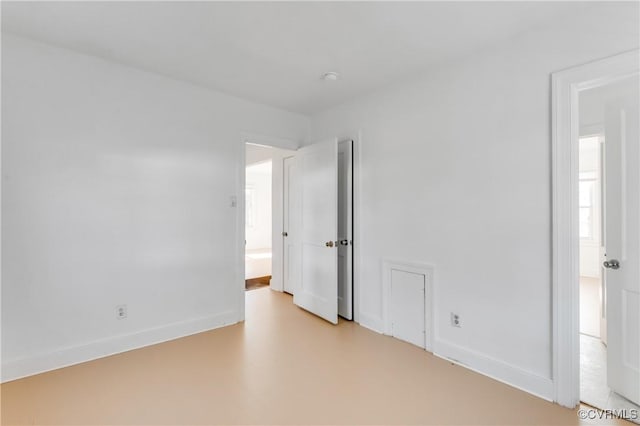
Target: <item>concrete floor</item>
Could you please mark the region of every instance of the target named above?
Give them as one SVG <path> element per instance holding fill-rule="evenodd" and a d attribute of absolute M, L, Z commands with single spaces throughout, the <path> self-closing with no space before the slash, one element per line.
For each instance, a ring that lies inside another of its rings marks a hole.
<path fill-rule="evenodd" d="M 294 306 L 291 297 L 266 288 L 246 293 L 246 322 L 7 383 L 1 386 L 2 425 L 35 424 L 88 425 L 305 424 L 347 424 L 518 425 L 582 425 L 575 410 L 566 409 L 436 357 L 415 346 L 370 331 L 352 322 L 344 321 L 334 326 Z M 605 420 L 602 424 L 625 424 Z"/>

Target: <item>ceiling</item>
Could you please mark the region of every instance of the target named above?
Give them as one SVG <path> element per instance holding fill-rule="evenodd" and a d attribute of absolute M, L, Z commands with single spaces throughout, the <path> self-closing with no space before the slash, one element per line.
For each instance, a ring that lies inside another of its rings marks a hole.
<path fill-rule="evenodd" d="M 247 166 L 268 161 L 272 159 L 275 150 L 271 147 L 259 145 L 250 144 L 246 144 L 246 150 L 245 163 Z"/>
<path fill-rule="evenodd" d="M 2 30 L 182 80 L 261 103 L 304 114 L 311 114 L 421 73 L 443 62 L 468 55 L 474 51 L 585 7 L 585 2 L 10 2 L 2 1 Z M 325 71 L 338 71 L 341 78 L 335 82 L 323 81 L 320 77 Z"/>

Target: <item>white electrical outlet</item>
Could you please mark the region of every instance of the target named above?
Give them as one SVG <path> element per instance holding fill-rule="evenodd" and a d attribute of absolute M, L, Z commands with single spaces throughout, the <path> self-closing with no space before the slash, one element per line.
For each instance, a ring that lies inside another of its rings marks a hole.
<path fill-rule="evenodd" d="M 461 328 L 461 320 L 459 315 L 455 313 L 451 312 L 450 317 L 451 315 L 451 326 L 459 328 Z"/>
<path fill-rule="evenodd" d="M 116 318 L 119 319 L 123 319 L 127 318 L 127 305 L 119 305 L 117 306 L 116 307 Z"/>

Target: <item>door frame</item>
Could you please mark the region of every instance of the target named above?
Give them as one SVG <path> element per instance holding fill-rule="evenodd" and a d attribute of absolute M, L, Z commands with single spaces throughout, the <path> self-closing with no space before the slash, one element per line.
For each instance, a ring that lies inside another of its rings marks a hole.
<path fill-rule="evenodd" d="M 339 158 L 342 147 L 348 146 L 348 164 L 346 168 L 347 173 L 344 178 L 346 185 L 346 194 L 348 202 L 344 212 L 348 219 L 345 225 L 346 233 L 340 234 L 340 221 L 346 216 L 341 216 L 340 203 L 340 189 L 338 192 L 338 240 L 348 237 L 349 242 L 346 247 L 347 269 L 347 275 L 350 277 L 348 281 L 350 285 L 349 307 L 350 315 L 349 320 L 354 320 L 354 302 L 355 296 L 353 272 L 354 272 L 353 226 L 354 222 L 353 217 L 354 194 L 353 185 L 353 158 L 354 142 L 350 139 L 338 141 L 338 156 Z M 338 294 L 340 294 L 340 262 L 338 261 Z M 339 178 L 340 174 L 340 162 L 338 162 L 338 184 L 342 183 Z M 345 246 L 338 246 L 338 259 L 340 258 L 340 248 Z M 340 301 L 338 304 L 338 314 L 340 317 Z"/>
<path fill-rule="evenodd" d="M 290 266 L 287 262 L 287 239 L 284 238 L 285 229 L 288 234 L 292 230 L 291 213 L 290 208 L 292 200 L 290 192 L 291 190 L 291 172 L 287 173 L 287 160 L 291 160 L 293 168 L 296 164 L 296 157 L 294 153 L 293 155 L 281 157 L 282 169 L 282 188 L 280 200 L 282 207 L 281 233 L 283 237 L 279 240 L 282 242 L 282 253 L 280 265 L 281 281 L 275 285 L 272 281 L 272 289 L 279 291 L 286 292 L 293 295 L 294 291 L 288 292 L 285 283 L 285 278 L 290 270 Z M 285 218 L 290 219 L 285 227 Z M 295 182 L 295 173 L 293 179 Z M 287 203 L 284 202 L 286 198 Z"/>
<path fill-rule="evenodd" d="M 261 145 L 295 151 L 304 145 L 302 142 L 247 132 L 241 132 L 237 155 L 239 159 L 236 176 L 236 194 L 232 196 L 231 205 L 235 200 L 236 214 L 236 275 L 238 322 L 245 321 L 245 265 L 244 261 L 245 253 L 244 243 L 245 239 L 245 212 L 244 199 L 246 156 L 246 143 Z M 337 135 L 339 142 L 347 140 L 353 140 L 353 275 L 353 321 L 360 324 L 361 288 L 360 281 L 361 274 L 363 238 L 361 216 L 362 196 L 361 157 L 362 138 L 360 130 L 352 130 Z"/>
<path fill-rule="evenodd" d="M 579 128 L 578 104 L 580 91 L 599 87 L 633 75 L 640 72 L 640 50 L 637 49 L 554 73 L 551 77 L 552 89 L 552 375 L 555 393 L 555 402 L 563 406 L 573 408 L 580 403 L 579 360 L 579 230 L 577 201 L 578 197 L 578 150 Z"/>
<path fill-rule="evenodd" d="M 338 143 L 350 140 L 352 141 L 352 238 L 353 245 L 352 256 L 352 282 L 353 314 L 353 321 L 360 324 L 361 288 L 361 273 L 363 245 L 364 241 L 363 235 L 362 216 L 362 166 L 362 138 L 360 130 L 351 130 L 338 135 Z"/>

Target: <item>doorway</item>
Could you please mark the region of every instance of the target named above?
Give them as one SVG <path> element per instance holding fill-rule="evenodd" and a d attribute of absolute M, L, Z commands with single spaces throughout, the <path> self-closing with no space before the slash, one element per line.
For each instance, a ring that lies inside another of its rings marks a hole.
<path fill-rule="evenodd" d="M 245 287 L 252 286 L 250 280 L 265 280 L 258 286 L 265 287 L 268 279 L 270 289 L 291 294 L 295 304 L 333 323 L 338 323 L 338 316 L 348 320 L 358 320 L 356 291 L 357 275 L 355 249 L 356 185 L 356 143 L 351 137 L 340 141 L 335 138 L 325 143 L 309 145 L 295 151 L 282 149 L 245 140 L 245 159 L 246 172 L 240 177 L 245 194 L 241 218 L 245 226 L 241 230 L 244 261 Z M 263 199 L 261 187 L 271 181 L 271 207 Z M 254 233 L 271 236 L 271 247 L 263 239 L 258 243 Z M 324 315 L 317 309 L 322 304 L 332 315 Z M 267 229 L 268 216 L 267 209 L 271 211 L 271 230 Z M 320 236 L 312 241 L 308 237 L 313 234 Z M 310 256 L 311 247 L 316 251 L 314 256 Z M 265 228 L 258 233 L 261 222 Z"/>
<path fill-rule="evenodd" d="M 283 227 L 284 205 L 283 207 L 285 166 L 287 159 L 293 158 L 295 151 L 249 142 L 245 142 L 244 206 L 244 266 L 245 290 L 251 290 L 268 287 L 281 291 L 286 267 L 283 256 L 284 248 L 283 240 L 284 236 Z"/>
<path fill-rule="evenodd" d="M 621 280 L 619 266 L 610 263 L 625 260 L 624 269 L 637 269 L 640 263 L 627 260 L 629 250 L 637 252 L 639 221 L 625 216 L 639 213 L 638 206 L 628 206 L 638 202 L 639 197 L 631 194 L 640 191 L 640 182 L 637 172 L 629 169 L 639 167 L 638 128 L 638 96 L 640 92 L 639 77 L 635 76 L 581 91 L 578 98 L 579 112 L 578 211 L 580 246 L 579 290 L 580 308 L 580 401 L 594 407 L 605 410 L 640 410 L 640 392 L 630 389 L 636 385 L 622 378 L 633 372 L 633 361 L 628 357 L 640 357 L 629 345 L 639 345 L 631 335 L 627 336 L 624 330 L 629 326 L 624 314 L 635 303 L 628 298 L 638 297 L 631 284 L 629 290 L 618 288 Z M 608 309 L 624 312 L 619 322 L 614 318 L 613 347 L 609 349 L 607 323 Z M 636 271 L 628 277 L 634 281 L 640 276 Z M 607 285 L 612 279 L 617 287 Z M 640 381 L 637 386 L 640 391 Z"/>
<path fill-rule="evenodd" d="M 556 401 L 571 408 L 581 402 L 602 410 L 614 410 L 614 415 L 638 422 L 640 394 L 640 222 L 640 150 L 638 112 L 639 84 L 638 55 L 635 51 L 558 73 L 553 75 L 554 103 L 554 230 L 553 281 L 554 293 L 554 378 L 556 389 Z"/>
<path fill-rule="evenodd" d="M 252 290 L 270 285 L 272 271 L 272 158 L 255 162 L 247 162 L 245 184 L 245 290 Z M 264 148 L 248 145 L 246 150 L 251 151 Z"/>

